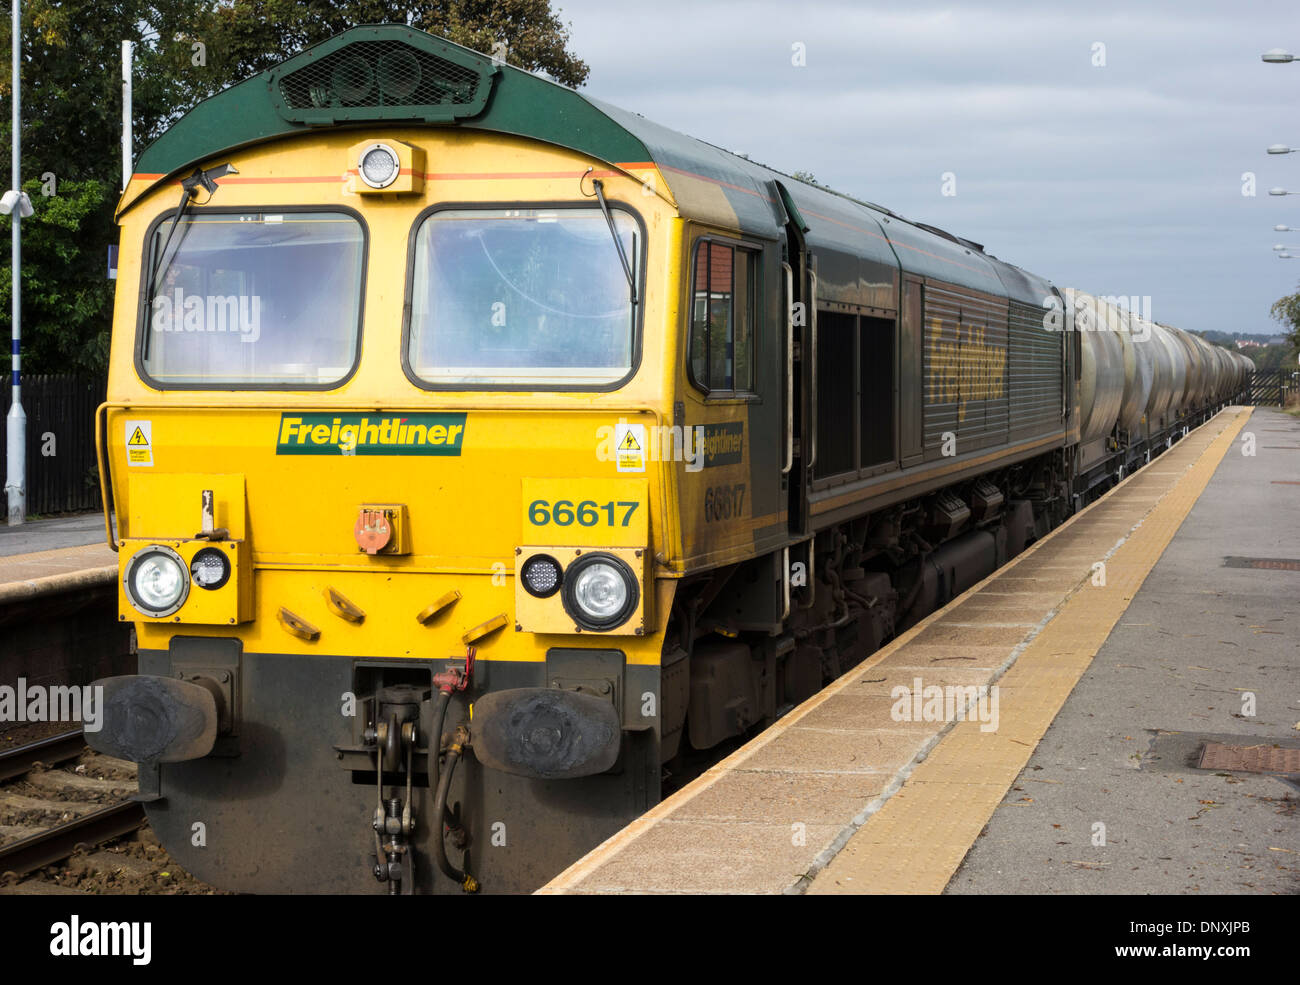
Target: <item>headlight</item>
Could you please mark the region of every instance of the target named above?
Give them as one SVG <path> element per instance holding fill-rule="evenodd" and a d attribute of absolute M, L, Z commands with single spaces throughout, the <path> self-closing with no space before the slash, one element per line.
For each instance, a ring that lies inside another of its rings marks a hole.
<path fill-rule="evenodd" d="M 133 606 L 144 615 L 152 617 L 165 617 L 177 611 L 184 603 L 188 595 L 190 580 L 185 563 L 175 551 L 160 545 L 152 545 L 137 553 L 129 562 L 124 575 L 125 594 Z"/>
<path fill-rule="evenodd" d="M 393 149 L 382 143 L 378 143 L 364 149 L 359 158 L 358 170 L 362 180 L 371 187 L 381 189 L 391 185 L 400 173 L 400 162 L 398 156 Z"/>
<path fill-rule="evenodd" d="M 520 575 L 524 589 L 531 595 L 537 598 L 548 598 L 559 589 L 562 577 L 561 567 L 554 558 L 540 553 L 525 561 L 520 571 Z"/>
<path fill-rule="evenodd" d="M 603 631 L 614 629 L 626 621 L 636 609 L 639 599 L 639 589 L 633 573 L 620 559 L 607 554 L 595 553 L 580 557 L 570 565 L 564 575 L 562 600 L 566 611 L 584 629 Z"/>

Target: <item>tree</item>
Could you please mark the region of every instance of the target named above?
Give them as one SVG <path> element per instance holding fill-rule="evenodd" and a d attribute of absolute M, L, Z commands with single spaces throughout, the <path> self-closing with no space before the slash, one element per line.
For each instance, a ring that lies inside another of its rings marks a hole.
<path fill-rule="evenodd" d="M 61 181 L 56 195 L 41 196 L 42 182 L 35 178 L 25 182 L 24 189 L 33 200 L 34 215 L 23 221 L 23 370 L 29 373 L 68 373 L 93 376 L 102 375 L 108 356 L 114 281 L 107 279 L 107 244 L 117 238 L 111 211 L 117 196 L 116 185 L 93 179 Z M 8 321 L 12 292 L 11 266 L 6 264 L 0 276 L 0 305 Z M 105 245 L 97 251 L 85 245 L 90 239 Z"/>
<path fill-rule="evenodd" d="M 506 62 L 530 71 L 543 70 L 565 85 L 582 85 L 589 67 L 568 51 L 569 32 L 545 0 L 443 0 L 418 4 L 360 0 L 331 3 L 320 0 L 221 0 L 215 3 L 192 0 L 27 0 L 23 6 L 23 182 L 36 214 L 23 222 L 23 369 L 27 372 L 105 371 L 114 284 L 106 276 L 108 246 L 118 240 L 113 214 L 120 189 L 121 40 L 135 41 L 133 81 L 134 156 L 199 101 L 345 29 L 363 24 L 400 22 L 488 53 L 504 54 Z M 10 257 L 0 269 L 0 334 L 10 335 Z M 10 49 L 10 23 L 0 17 L 0 49 Z M 10 144 L 10 113 L 0 118 L 0 141 Z M 8 70 L 0 73 L 0 98 L 11 99 Z M 10 361 L 6 345 L 0 367 L 7 371 Z"/>
<path fill-rule="evenodd" d="M 1281 298 L 1272 305 L 1270 312 L 1272 318 L 1291 329 L 1286 335 L 1287 342 L 1292 350 L 1300 349 L 1300 292 Z"/>
<path fill-rule="evenodd" d="M 357 25 L 395 23 L 419 28 L 469 48 L 491 54 L 503 44 L 505 62 L 530 71 L 542 70 L 560 82 L 573 87 L 583 85 L 588 75 L 588 66 L 568 51 L 569 32 L 550 7 L 549 0 L 444 0 L 422 3 L 394 3 L 383 0 L 356 0 L 340 4 L 322 0 L 236 0 L 211 6 L 195 24 L 194 35 L 207 41 L 218 78 L 226 85 L 272 67 L 286 56 Z"/>
<path fill-rule="evenodd" d="M 23 221 L 23 370 L 30 373 L 74 372 L 101 375 L 106 366 L 114 284 L 107 277 L 108 246 L 118 240 L 113 214 L 120 187 L 120 41 L 137 42 L 134 105 L 138 151 L 194 96 L 176 67 L 188 60 L 188 50 L 159 40 L 160 30 L 170 37 L 200 6 L 187 0 L 156 8 L 133 2 L 102 3 L 28 0 L 23 10 L 22 115 L 23 186 L 32 200 L 34 215 Z M 11 259 L 6 251 L 0 274 L 0 331 L 10 334 Z M 11 144 L 11 117 L 7 111 L 0 122 L 0 141 Z M 12 97 L 9 71 L 0 73 L 0 94 L 7 103 Z M 5 51 L 10 47 L 10 21 L 4 18 L 0 31 Z M 7 371 L 11 360 L 6 351 L 0 361 Z"/>

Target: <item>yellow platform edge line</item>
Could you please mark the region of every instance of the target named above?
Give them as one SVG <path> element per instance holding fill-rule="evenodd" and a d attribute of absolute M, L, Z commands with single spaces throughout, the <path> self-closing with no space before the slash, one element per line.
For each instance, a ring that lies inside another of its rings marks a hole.
<path fill-rule="evenodd" d="M 853 686 L 881 663 L 947 615 L 953 609 L 982 590 L 992 581 L 1013 574 L 1016 567 L 1029 560 L 1106 501 L 1105 497 L 1088 505 L 1006 564 L 952 600 L 944 607 L 929 615 L 783 717 L 779 721 L 593 849 L 534 892 L 540 895 L 568 894 L 607 862 L 695 798 L 708 790 L 725 775 L 745 762 L 800 722 L 833 696 Z M 1154 474 L 1145 468 L 1134 471 L 1117 485 L 1116 490 L 1136 480 L 1158 474 L 1184 476 L 1189 467 Z M 1238 407 L 1226 407 L 1201 427 L 1209 428 L 1225 414 L 1243 411 Z M 1130 528 L 1116 539 L 1120 543 L 1133 532 Z M 1045 622 L 1057 613 L 1054 609 Z"/>
<path fill-rule="evenodd" d="M 1108 558 L 1106 586 L 1074 591 L 1058 609 L 1055 618 L 1034 638 L 998 682 L 1004 690 L 997 733 L 982 733 L 977 721 L 957 722 L 910 775 L 899 790 L 862 824 L 810 883 L 795 884 L 809 895 L 860 894 L 941 894 L 1020 773 L 1075 686 L 1190 513 L 1250 415 L 1252 408 L 1231 408 L 1237 412 Z"/>

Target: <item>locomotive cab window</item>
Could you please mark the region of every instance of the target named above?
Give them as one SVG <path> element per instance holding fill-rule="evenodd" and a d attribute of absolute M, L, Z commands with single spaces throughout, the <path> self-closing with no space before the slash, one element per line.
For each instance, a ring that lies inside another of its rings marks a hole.
<path fill-rule="evenodd" d="M 624 209 L 611 209 L 617 242 L 601 209 L 586 206 L 521 209 L 444 209 L 428 214 L 415 231 L 406 358 L 408 372 L 417 383 L 434 388 L 609 389 L 627 378 L 634 367 L 636 308 L 622 257 L 626 257 L 634 278 L 640 279 L 643 235 L 639 221 Z"/>
<path fill-rule="evenodd" d="M 696 244 L 692 285 L 689 360 L 691 383 L 709 395 L 743 394 L 754 391 L 754 349 L 758 255 L 757 251 L 704 238 Z"/>
<path fill-rule="evenodd" d="M 207 212 L 165 216 L 153 227 L 142 293 L 143 314 L 138 353 L 142 377 L 157 384 L 176 388 L 235 387 L 323 388 L 335 386 L 350 375 L 357 359 L 366 237 L 359 219 L 342 212 L 288 211 L 277 212 Z"/>

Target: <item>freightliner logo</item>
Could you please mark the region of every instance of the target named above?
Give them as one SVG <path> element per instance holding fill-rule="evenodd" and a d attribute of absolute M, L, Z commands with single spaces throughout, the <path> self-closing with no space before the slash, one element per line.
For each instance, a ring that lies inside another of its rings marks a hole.
<path fill-rule="evenodd" d="M 276 451 L 278 455 L 404 455 L 459 456 L 466 427 L 466 413 L 416 413 L 395 415 L 329 414 L 281 414 Z"/>

